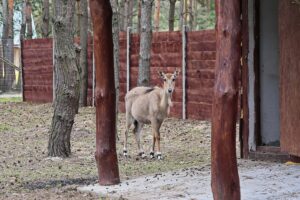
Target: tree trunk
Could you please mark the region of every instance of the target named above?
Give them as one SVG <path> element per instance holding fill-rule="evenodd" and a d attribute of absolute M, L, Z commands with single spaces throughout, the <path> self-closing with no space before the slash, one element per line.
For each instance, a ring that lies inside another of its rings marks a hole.
<path fill-rule="evenodd" d="M 130 0 L 129 3 L 129 7 L 128 22 L 128 27 L 132 27 L 133 17 L 133 12 L 134 4 L 134 0 Z"/>
<path fill-rule="evenodd" d="M 26 21 L 27 33 L 26 38 L 28 39 L 32 39 L 33 34 L 32 29 L 32 16 L 31 18 L 32 12 L 32 6 L 30 0 L 25 0 L 26 2 Z"/>
<path fill-rule="evenodd" d="M 196 1 L 194 1 L 193 6 L 194 13 L 193 16 L 194 17 L 193 22 L 193 29 L 196 30 L 197 30 L 197 18 L 198 14 L 197 16 L 198 12 L 198 9 L 197 8 L 198 2 Z"/>
<path fill-rule="evenodd" d="M 112 11 L 109 0 L 90 0 L 90 6 L 94 30 L 94 45 L 96 72 L 96 147 L 96 151 L 95 156 L 98 168 L 99 182 L 100 185 L 109 185 L 118 184 L 120 181 L 119 177 L 118 164 L 116 149 L 116 135 L 115 101 L 116 99 L 115 90 L 113 56 L 112 21 Z"/>
<path fill-rule="evenodd" d="M 180 14 L 180 15 L 179 26 L 180 26 L 179 29 L 182 30 L 184 23 L 184 0 L 180 0 L 180 4 L 179 8 L 180 12 L 179 10 Z"/>
<path fill-rule="evenodd" d="M 114 51 L 113 49 L 114 55 L 114 76 L 116 92 L 116 119 L 118 119 L 118 114 L 119 96 L 119 68 L 120 70 L 119 63 L 119 27 L 118 20 L 119 22 L 118 8 L 118 4 L 117 0 L 111 0 L 111 3 L 113 12 L 112 23 L 113 39 Z M 116 131 L 117 133 L 117 130 Z"/>
<path fill-rule="evenodd" d="M 151 50 L 152 30 L 151 20 L 153 0 L 142 0 L 141 5 L 141 24 L 140 45 L 139 65 L 138 76 L 138 85 L 141 86 L 148 86 L 150 82 L 150 64 Z"/>
<path fill-rule="evenodd" d="M 88 5 L 87 0 L 80 0 L 80 44 L 81 48 L 80 55 L 80 62 L 79 60 L 80 66 L 80 76 L 81 80 L 80 85 L 80 98 L 79 103 L 80 107 L 87 106 L 87 102 L 88 82 L 88 64 L 87 60 L 88 60 L 87 56 L 88 50 L 87 51 L 88 41 Z"/>
<path fill-rule="evenodd" d="M 241 8 L 240 1 L 236 0 L 230 1 L 216 0 L 216 12 L 217 16 L 216 33 L 216 45 L 218 49 L 216 59 L 216 80 L 214 90 L 214 94 L 212 112 L 212 143 L 211 147 L 212 159 L 211 172 L 213 196 L 215 200 L 223 200 L 225 199 L 236 200 L 240 199 L 240 190 L 239 179 L 236 156 L 236 126 L 238 102 L 238 86 L 241 52 L 241 26 L 240 22 Z"/>
<path fill-rule="evenodd" d="M 120 31 L 125 31 L 127 30 L 124 30 L 124 26 L 126 25 L 124 25 L 126 17 L 125 5 L 127 0 L 121 0 L 120 5 L 119 14 L 120 12 L 119 25 Z"/>
<path fill-rule="evenodd" d="M 49 0 L 44 0 L 43 3 L 43 17 L 42 32 L 42 37 L 45 38 L 49 36 L 49 17 L 50 19 L 49 14 Z"/>
<path fill-rule="evenodd" d="M 170 4 L 169 11 L 169 31 L 174 31 L 175 15 L 175 9 L 176 1 L 178 0 L 169 0 Z"/>
<path fill-rule="evenodd" d="M 26 3 L 27 2 L 23 1 L 22 6 L 22 19 L 20 33 L 20 38 L 21 40 L 25 39 L 26 29 Z"/>
<path fill-rule="evenodd" d="M 2 14 L 3 20 L 2 39 L 2 50 L 3 56 L 5 59 L 5 55 L 9 53 L 5 51 L 9 50 L 6 48 L 8 35 L 8 0 L 2 0 L 2 4 L 3 12 Z M 5 75 L 3 72 L 3 66 L 5 69 L 5 65 L 2 65 L 2 62 L 0 62 L 0 88 L 1 92 L 4 92 L 6 88 L 5 87 L 4 81 L 5 79 Z"/>
<path fill-rule="evenodd" d="M 187 1 L 189 0 L 184 0 L 183 5 L 183 9 L 184 7 L 183 12 L 184 12 L 183 17 L 183 25 L 187 25 L 189 13 L 188 14 L 188 10 Z"/>
<path fill-rule="evenodd" d="M 14 41 L 13 20 L 13 12 L 14 2 L 13 0 L 9 0 L 7 1 L 3 1 L 3 16 L 5 16 L 3 26 L 3 34 L 2 38 L 3 52 L 3 57 L 11 63 L 13 64 L 14 62 Z M 15 71 L 13 67 L 8 64 L 4 63 L 4 82 L 3 91 L 11 90 L 14 82 L 15 80 Z"/>
<path fill-rule="evenodd" d="M 189 31 L 191 31 L 195 28 L 193 26 L 194 16 L 193 7 L 193 3 L 195 3 L 194 0 L 189 0 L 188 11 L 189 15 L 188 13 L 189 18 L 188 23 L 189 21 Z"/>
<path fill-rule="evenodd" d="M 154 31 L 157 32 L 159 31 L 159 27 L 160 19 L 159 20 L 160 16 L 160 0 L 155 0 L 155 4 L 154 19 Z"/>
<path fill-rule="evenodd" d="M 125 4 L 124 7 L 124 14 L 125 12 L 124 21 L 124 25 L 123 30 L 126 31 L 127 29 L 127 27 L 131 27 L 132 26 L 133 10 L 133 2 L 134 4 L 133 0 L 125 0 L 124 3 Z"/>
<path fill-rule="evenodd" d="M 138 0 L 138 12 L 137 27 L 137 33 L 140 33 L 141 29 L 141 2 L 142 1 Z"/>
<path fill-rule="evenodd" d="M 70 141 L 70 137 L 79 99 L 79 74 L 76 59 L 76 49 L 74 43 L 74 34 L 73 30 L 74 22 L 75 1 L 71 0 L 59 1 L 61 0 L 53 0 L 54 10 L 54 44 L 55 48 L 54 53 L 55 58 L 54 62 L 55 74 L 55 92 L 54 113 L 51 126 L 48 147 L 48 156 L 69 157 L 71 153 Z"/>

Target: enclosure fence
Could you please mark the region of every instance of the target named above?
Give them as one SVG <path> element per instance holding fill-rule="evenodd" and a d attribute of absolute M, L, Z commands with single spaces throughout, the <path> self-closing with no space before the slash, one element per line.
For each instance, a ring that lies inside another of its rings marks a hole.
<path fill-rule="evenodd" d="M 172 98 L 173 106 L 170 113 L 172 117 L 195 119 L 209 119 L 211 116 L 211 110 L 214 81 L 214 75 L 216 51 L 215 34 L 215 30 L 208 30 L 188 32 L 184 31 L 164 32 L 154 32 L 152 38 L 150 72 L 150 85 L 161 85 L 161 81 L 158 75 L 157 71 L 174 72 L 176 69 L 180 71 Z M 22 56 L 24 65 L 23 69 L 24 85 L 24 101 L 45 103 L 53 101 L 53 42 L 51 37 L 42 39 L 24 40 L 23 45 Z M 120 65 L 119 74 L 119 87 L 120 91 L 119 102 L 119 112 L 125 112 L 125 96 L 127 91 L 137 86 L 139 57 L 140 39 L 139 34 L 132 33 L 120 32 L 119 43 L 119 61 Z M 95 96 L 95 81 L 93 59 L 93 42 L 91 37 L 88 42 L 88 95 L 87 99 L 88 105 L 92 106 Z"/>
<path fill-rule="evenodd" d="M 14 43 L 13 39 L 2 39 L 0 42 L 0 95 L 4 96 L 5 95 L 17 95 L 17 96 L 21 95 L 22 91 L 22 80 L 21 59 L 21 52 L 20 45 L 14 45 Z"/>

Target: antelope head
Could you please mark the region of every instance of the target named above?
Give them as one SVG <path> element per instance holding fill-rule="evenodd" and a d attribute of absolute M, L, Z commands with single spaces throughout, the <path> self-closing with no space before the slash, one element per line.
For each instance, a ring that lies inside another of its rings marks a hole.
<path fill-rule="evenodd" d="M 173 73 L 166 73 L 166 74 L 160 71 L 158 72 L 160 76 L 163 81 L 163 89 L 165 93 L 169 96 L 171 96 L 174 90 L 175 86 L 175 81 L 179 73 L 177 70 L 172 74 Z"/>

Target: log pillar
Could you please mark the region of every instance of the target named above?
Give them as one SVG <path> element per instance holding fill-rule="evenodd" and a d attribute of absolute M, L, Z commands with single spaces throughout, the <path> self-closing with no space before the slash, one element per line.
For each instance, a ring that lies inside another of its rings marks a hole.
<path fill-rule="evenodd" d="M 216 80 L 214 89 L 214 93 L 212 113 L 212 137 L 211 154 L 212 152 L 211 180 L 213 196 L 215 200 L 240 200 L 240 188 L 236 155 L 236 128 L 237 116 L 238 94 L 238 86 L 241 52 L 241 4 L 240 0 L 225 1 L 221 0 L 215 0 L 216 6 L 217 23 L 216 24 L 216 45 L 217 49 L 216 64 Z"/>
<path fill-rule="evenodd" d="M 95 156 L 98 168 L 99 182 L 100 185 L 109 185 L 118 184 L 120 181 L 119 177 L 118 164 L 116 149 L 116 125 L 115 127 L 116 119 L 115 115 L 116 111 L 115 101 L 116 103 L 116 95 L 114 77 L 113 45 L 112 34 L 112 10 L 109 0 L 90 0 L 90 9 L 92 18 L 94 34 L 94 53 L 96 73 L 96 92 L 95 96 L 96 108 L 96 151 Z"/>

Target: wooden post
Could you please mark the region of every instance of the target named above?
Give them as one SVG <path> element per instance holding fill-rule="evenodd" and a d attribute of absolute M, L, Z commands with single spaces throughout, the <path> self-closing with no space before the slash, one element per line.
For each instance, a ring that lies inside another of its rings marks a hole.
<path fill-rule="evenodd" d="M 211 169 L 212 179 L 212 191 L 215 200 L 240 200 L 240 189 L 236 155 L 236 126 L 237 116 L 238 94 L 238 85 L 240 64 L 241 52 L 241 24 L 240 19 L 241 15 L 240 0 L 225 1 L 221 0 L 216 0 L 216 12 L 217 16 L 216 33 L 216 47 L 217 51 L 216 62 L 216 81 L 214 89 L 214 93 L 212 113 L 212 165 Z"/>
<path fill-rule="evenodd" d="M 116 120 L 115 116 L 116 110 L 115 101 L 116 103 L 116 97 L 114 77 L 113 52 L 112 25 L 112 9 L 109 0 L 90 0 L 90 9 L 92 18 L 94 34 L 94 50 L 96 73 L 96 128 L 96 151 L 95 156 L 97 163 L 99 179 L 100 185 L 109 185 L 118 184 L 120 181 L 119 177 L 118 164 L 116 149 L 116 125 L 115 127 Z"/>

